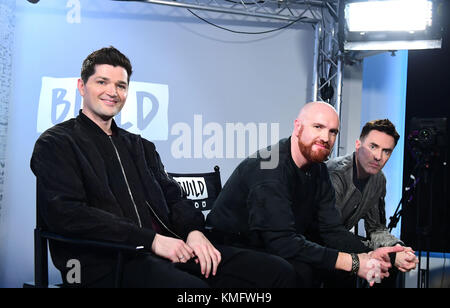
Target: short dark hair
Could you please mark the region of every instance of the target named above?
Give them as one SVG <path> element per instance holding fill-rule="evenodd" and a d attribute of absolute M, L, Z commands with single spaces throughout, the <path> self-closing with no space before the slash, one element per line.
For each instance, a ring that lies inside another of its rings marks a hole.
<path fill-rule="evenodd" d="M 362 140 L 371 132 L 369 131 L 376 130 L 385 133 L 388 135 L 393 137 L 396 145 L 400 137 L 394 125 L 390 120 L 386 119 L 378 119 L 380 120 L 375 120 L 367 122 L 364 126 L 361 133 L 360 138 L 360 140 Z"/>
<path fill-rule="evenodd" d="M 115 67 L 118 66 L 123 67 L 127 71 L 128 77 L 128 84 L 132 73 L 132 66 L 130 60 L 123 54 L 118 50 L 112 46 L 97 50 L 93 52 L 83 61 L 81 73 L 81 78 L 85 84 L 88 80 L 95 72 L 95 66 L 102 64 L 107 64 L 111 65 Z"/>

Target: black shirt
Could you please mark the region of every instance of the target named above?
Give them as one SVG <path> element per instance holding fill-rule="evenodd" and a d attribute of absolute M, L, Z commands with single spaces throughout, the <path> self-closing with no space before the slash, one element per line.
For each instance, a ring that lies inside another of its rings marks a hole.
<path fill-rule="evenodd" d="M 334 190 L 331 184 L 326 166 L 322 163 L 314 163 L 303 169 L 298 168 L 292 159 L 290 150 L 291 139 L 281 139 L 278 144 L 260 152 L 253 158 L 249 157 L 238 166 L 225 185 L 214 206 L 207 218 L 207 225 L 233 239 L 235 245 L 247 245 L 289 259 L 307 263 L 316 267 L 330 270 L 334 269 L 338 254 L 338 250 L 349 252 L 366 252 L 367 248 L 341 225 L 339 214 L 335 207 L 335 201 Z M 271 169 L 265 169 L 261 167 L 262 157 L 268 157 L 267 151 L 271 151 L 270 159 L 277 159 L 277 154 L 279 162 L 276 167 Z"/>
<path fill-rule="evenodd" d="M 355 155 L 356 155 L 354 152 L 353 157 L 353 182 L 356 188 L 362 193 L 363 193 L 365 187 L 368 182 L 370 177 L 364 178 L 362 179 L 358 179 L 357 174 L 357 169 Z"/>

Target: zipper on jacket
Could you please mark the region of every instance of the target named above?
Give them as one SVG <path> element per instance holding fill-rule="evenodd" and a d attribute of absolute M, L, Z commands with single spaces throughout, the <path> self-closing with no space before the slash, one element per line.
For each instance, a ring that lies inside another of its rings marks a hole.
<path fill-rule="evenodd" d="M 111 136 L 108 136 L 112 144 L 119 162 L 127 187 L 131 200 L 134 206 L 135 211 L 138 219 L 139 227 L 142 228 L 142 224 L 141 219 L 139 215 L 138 210 L 131 191 L 126 175 L 121 161 L 120 156 L 116 147 L 113 141 Z"/>
<path fill-rule="evenodd" d="M 150 209 L 154 216 L 163 227 L 173 235 L 179 239 L 183 239 L 179 236 L 164 224 L 162 221 L 151 206 L 148 201 L 145 201 L 147 205 Z"/>

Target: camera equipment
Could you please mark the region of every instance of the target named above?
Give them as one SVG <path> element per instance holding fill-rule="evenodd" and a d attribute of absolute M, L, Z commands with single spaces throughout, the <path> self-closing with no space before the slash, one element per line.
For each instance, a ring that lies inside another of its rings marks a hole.
<path fill-rule="evenodd" d="M 410 132 L 407 138 L 407 147 L 415 161 L 415 164 L 409 178 L 409 182 L 405 187 L 403 195 L 394 214 L 390 219 L 388 227 L 390 231 L 395 228 L 401 216 L 405 217 L 405 213 L 408 213 L 408 219 L 410 224 L 415 226 L 415 233 L 417 240 L 416 244 L 419 255 L 419 264 L 418 287 L 428 287 L 429 281 L 429 253 L 432 248 L 432 235 L 440 232 L 436 231 L 439 226 L 432 220 L 438 216 L 446 217 L 446 213 L 438 213 L 432 210 L 443 200 L 437 200 L 446 194 L 447 154 L 447 118 L 412 118 L 410 124 Z M 427 256 L 426 269 L 421 269 L 421 251 L 426 251 Z M 402 236 L 406 229 L 402 222 Z M 399 209 L 403 203 L 402 210 Z"/>
<path fill-rule="evenodd" d="M 441 156 L 442 149 L 446 147 L 447 143 L 446 134 L 446 118 L 413 118 L 411 121 L 411 131 L 408 137 L 408 144 L 411 150 L 413 156 L 419 163 L 423 158 L 423 162 L 430 162 L 436 157 Z"/>

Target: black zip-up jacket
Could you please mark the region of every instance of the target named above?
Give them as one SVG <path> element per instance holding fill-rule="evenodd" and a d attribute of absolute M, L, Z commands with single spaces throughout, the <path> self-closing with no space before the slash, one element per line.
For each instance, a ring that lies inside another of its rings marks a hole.
<path fill-rule="evenodd" d="M 46 199 L 40 210 L 43 221 L 49 231 L 73 237 L 107 241 L 143 247 L 149 253 L 157 229 L 161 234 L 185 239 L 190 231 L 197 230 L 204 231 L 204 219 L 183 196 L 180 186 L 168 176 L 153 143 L 117 127 L 114 120 L 112 126 L 113 136 L 108 136 L 93 122 L 80 111 L 79 116 L 54 126 L 42 134 L 36 142 L 31 161 L 31 168 L 38 180 Z M 80 261 L 82 282 L 87 284 L 111 272 L 115 263 L 114 254 L 55 242 L 50 242 L 50 248 L 53 261 L 64 277 L 68 270 L 66 266 L 69 259 L 76 259 Z"/>
<path fill-rule="evenodd" d="M 289 261 L 305 263 L 319 269 L 334 270 L 338 255 L 338 251 L 362 253 L 369 250 L 362 242 L 344 228 L 340 221 L 340 216 L 335 206 L 335 195 L 325 163 L 314 163 L 306 170 L 299 169 L 295 164 L 291 156 L 291 138 L 281 140 L 278 144 L 269 148 L 270 155 L 279 155 L 279 163 L 274 169 L 262 169 L 262 157 L 270 157 L 267 152 L 253 155 L 242 162 L 230 176 L 207 218 L 207 226 L 212 227 L 214 231 L 225 236 L 226 244 L 242 245 L 264 250 L 270 253 L 281 256 Z"/>

